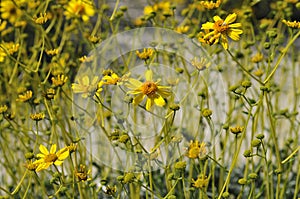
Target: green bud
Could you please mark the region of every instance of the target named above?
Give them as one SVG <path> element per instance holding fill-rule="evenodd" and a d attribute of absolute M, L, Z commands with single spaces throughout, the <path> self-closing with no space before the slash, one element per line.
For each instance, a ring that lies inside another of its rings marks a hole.
<path fill-rule="evenodd" d="M 257 133 L 256 138 L 261 140 L 264 139 L 264 134 L 260 133 L 262 134 L 258 134 Z"/>
<path fill-rule="evenodd" d="M 238 182 L 240 185 L 244 185 L 247 184 L 247 180 L 244 178 L 242 178 L 238 180 Z"/>
<path fill-rule="evenodd" d="M 172 104 L 172 106 L 171 104 L 169 108 L 174 111 L 178 111 L 180 108 L 181 107 L 177 104 Z"/>
<path fill-rule="evenodd" d="M 212 115 L 212 111 L 209 109 L 206 108 L 202 110 L 202 115 L 205 117 L 210 117 Z"/>
<path fill-rule="evenodd" d="M 251 157 L 251 150 L 249 149 L 247 150 L 245 150 L 243 154 L 244 156 L 244 157 L 248 158 L 246 157 Z"/>
<path fill-rule="evenodd" d="M 170 173 L 167 177 L 168 181 L 176 179 L 174 177 L 174 173 Z"/>
<path fill-rule="evenodd" d="M 267 49 L 269 49 L 271 45 L 270 44 L 269 42 L 265 42 L 264 44 L 264 48 Z"/>
<path fill-rule="evenodd" d="M 133 182 L 135 178 L 135 175 L 132 173 L 126 173 L 124 176 L 124 178 L 122 182 L 123 184 L 124 182 L 124 184 Z"/>
<path fill-rule="evenodd" d="M 230 124 L 227 123 L 223 124 L 222 128 L 225 130 L 228 130 L 229 129 L 229 125 Z"/>
<path fill-rule="evenodd" d="M 282 170 L 281 169 L 277 169 L 273 172 L 275 172 L 276 175 L 277 173 L 277 175 L 282 173 Z"/>
<path fill-rule="evenodd" d="M 300 2 L 299 2 L 295 5 L 298 10 L 300 10 Z"/>
<path fill-rule="evenodd" d="M 230 196 L 229 191 L 228 193 L 227 191 L 223 193 L 222 196 L 224 198 L 228 198 Z"/>
<path fill-rule="evenodd" d="M 29 160 L 34 158 L 34 154 L 31 152 L 29 152 L 25 154 L 25 158 Z"/>
<path fill-rule="evenodd" d="M 249 178 L 253 180 L 257 179 L 258 175 L 255 173 L 250 173 L 248 176 Z"/>
<path fill-rule="evenodd" d="M 128 7 L 126 6 L 120 6 L 120 10 L 124 12 L 126 12 L 128 9 Z"/>
<path fill-rule="evenodd" d="M 245 79 L 242 83 L 242 85 L 244 88 L 248 88 L 251 87 L 252 83 L 250 81 L 246 80 Z"/>
<path fill-rule="evenodd" d="M 117 176 L 117 180 L 122 182 L 124 178 L 124 176 Z"/>
<path fill-rule="evenodd" d="M 182 74 L 184 71 L 185 70 L 179 67 L 176 67 L 175 70 L 176 72 Z"/>
<path fill-rule="evenodd" d="M 126 134 L 122 135 L 119 137 L 119 142 L 124 143 L 125 143 L 129 140 L 129 136 Z"/>
<path fill-rule="evenodd" d="M 233 85 L 229 87 L 229 90 L 233 92 L 240 86 L 238 85 Z"/>
<path fill-rule="evenodd" d="M 251 141 L 251 146 L 254 147 L 259 147 L 261 143 L 261 140 L 259 139 L 255 139 Z"/>
<path fill-rule="evenodd" d="M 169 195 L 167 199 L 176 199 L 176 196 L 174 195 L 170 195 L 170 197 Z"/>

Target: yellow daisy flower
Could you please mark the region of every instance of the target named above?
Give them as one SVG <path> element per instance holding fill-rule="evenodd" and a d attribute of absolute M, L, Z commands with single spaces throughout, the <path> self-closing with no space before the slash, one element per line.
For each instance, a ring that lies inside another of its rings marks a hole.
<path fill-rule="evenodd" d="M 26 102 L 30 100 L 32 97 L 32 91 L 31 90 L 27 90 L 24 94 L 19 94 L 18 97 L 16 101 Z"/>
<path fill-rule="evenodd" d="M 64 14 L 67 18 L 68 19 L 75 17 L 81 17 L 84 22 L 88 21 L 90 19 L 88 18 L 92 16 L 95 14 L 95 10 L 91 1 L 87 0 L 83 1 L 84 0 L 71 0 L 66 7 L 66 12 L 65 10 Z"/>
<path fill-rule="evenodd" d="M 103 73 L 104 77 L 103 75 L 101 82 L 102 80 L 103 85 L 117 85 L 120 79 L 120 77 L 115 73 L 111 70 L 105 70 Z"/>
<path fill-rule="evenodd" d="M 4 19 L 8 20 L 9 22 L 13 24 L 19 19 L 22 14 L 21 10 L 17 7 L 16 6 L 13 1 L 9 0 L 3 0 L 0 2 L 0 6 L 1 18 Z M 17 1 L 15 2 L 18 4 L 21 2 Z"/>
<path fill-rule="evenodd" d="M 90 175 L 91 171 L 92 170 L 87 170 L 85 165 L 80 164 L 80 169 L 78 170 L 76 169 L 74 173 L 74 174 L 78 179 L 78 180 L 82 182 L 86 181 L 90 181 L 92 179 L 88 177 Z"/>
<path fill-rule="evenodd" d="M 289 27 L 297 29 L 300 29 L 300 22 L 299 21 L 295 21 L 291 22 L 293 21 L 288 21 L 284 19 L 283 18 L 282 22 Z"/>
<path fill-rule="evenodd" d="M 150 48 L 146 49 L 145 47 L 142 52 L 139 52 L 137 49 L 136 54 L 140 59 L 145 60 L 146 60 L 153 56 L 154 50 Z"/>
<path fill-rule="evenodd" d="M 214 23 L 210 22 L 208 22 L 202 25 L 201 29 L 205 31 L 206 34 L 201 38 L 198 40 L 201 42 L 205 41 L 205 43 L 214 44 L 218 43 L 221 37 L 221 43 L 223 47 L 227 50 L 228 48 L 228 41 L 227 36 L 231 38 L 232 40 L 236 41 L 240 39 L 239 35 L 243 33 L 242 29 L 237 29 L 241 27 L 241 23 L 233 23 L 236 19 L 237 15 L 234 13 L 228 15 L 225 20 L 221 19 L 218 15 L 213 17 L 214 21 Z M 208 31 L 213 30 L 210 32 Z"/>
<path fill-rule="evenodd" d="M 190 144 L 188 149 L 187 156 L 192 159 L 200 158 L 204 158 L 206 155 L 207 154 L 206 145 L 204 142 L 200 143 L 196 139 L 195 143 L 194 141 L 190 141 Z"/>
<path fill-rule="evenodd" d="M 127 86 L 131 89 L 133 90 L 129 91 L 128 90 L 128 94 L 132 94 L 137 96 L 133 99 L 133 104 L 136 105 L 140 104 L 144 99 L 147 95 L 146 106 L 146 110 L 150 110 L 150 109 L 154 104 L 161 107 L 165 105 L 166 103 L 164 99 L 165 98 L 169 97 L 171 94 L 170 87 L 166 86 L 163 86 L 159 85 L 159 82 L 154 82 L 152 79 L 153 74 L 152 70 L 147 70 L 145 74 L 146 79 L 145 83 L 138 80 L 130 78 L 128 83 Z"/>
<path fill-rule="evenodd" d="M 67 147 L 65 147 L 56 152 L 56 144 L 53 144 L 50 149 L 50 153 L 45 146 L 41 145 L 40 145 L 39 149 L 41 153 L 37 154 L 37 157 L 41 158 L 33 162 L 35 164 L 39 164 L 37 168 L 36 169 L 37 172 L 47 168 L 51 165 L 53 164 L 57 165 L 61 165 L 65 159 L 69 156 L 69 151 Z"/>
<path fill-rule="evenodd" d="M 91 84 L 88 76 L 83 76 L 82 78 L 78 80 L 78 83 L 73 83 L 72 85 L 72 89 L 74 93 L 82 93 L 82 97 L 85 98 L 86 98 L 92 94 L 97 91 L 101 91 L 99 90 L 100 84 L 98 87 L 98 76 L 95 76 L 92 81 Z"/>
<path fill-rule="evenodd" d="M 192 179 L 193 183 L 192 184 L 193 187 L 198 188 L 200 189 L 205 188 L 208 186 L 209 180 L 207 177 L 201 174 L 201 175 L 198 176 L 197 180 Z"/>

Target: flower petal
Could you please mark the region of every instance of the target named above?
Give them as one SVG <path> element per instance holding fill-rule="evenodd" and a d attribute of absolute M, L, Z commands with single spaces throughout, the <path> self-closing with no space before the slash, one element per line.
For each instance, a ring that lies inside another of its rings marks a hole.
<path fill-rule="evenodd" d="M 50 149 L 50 154 L 55 154 L 56 150 L 56 144 L 53 144 Z"/>
<path fill-rule="evenodd" d="M 154 99 L 154 102 L 156 105 L 161 107 L 165 105 L 165 99 L 164 101 L 163 97 L 159 96 L 158 97 Z"/>
<path fill-rule="evenodd" d="M 64 162 L 63 161 L 57 160 L 53 163 L 56 165 L 60 165 Z"/>
<path fill-rule="evenodd" d="M 152 70 L 147 70 L 145 73 L 146 81 L 152 81 L 153 75 L 153 74 Z"/>
<path fill-rule="evenodd" d="M 142 102 L 145 96 L 144 94 L 140 93 L 140 94 L 136 96 L 133 100 L 133 104 L 136 105 Z"/>
<path fill-rule="evenodd" d="M 154 101 L 152 98 L 147 98 L 146 105 L 146 110 L 148 110 L 149 111 L 153 105 Z"/>
<path fill-rule="evenodd" d="M 222 20 L 219 16 L 214 16 L 213 19 L 215 22 Z"/>
<path fill-rule="evenodd" d="M 41 145 L 39 147 L 40 152 L 45 155 L 48 155 L 49 154 L 48 150 L 45 146 Z"/>
<path fill-rule="evenodd" d="M 236 19 L 237 16 L 236 13 L 232 13 L 234 14 L 229 14 L 226 18 L 224 22 L 224 23 L 228 24 L 233 23 Z"/>
<path fill-rule="evenodd" d="M 207 22 L 203 24 L 202 25 L 201 29 L 214 29 L 214 23 L 208 22 Z"/>

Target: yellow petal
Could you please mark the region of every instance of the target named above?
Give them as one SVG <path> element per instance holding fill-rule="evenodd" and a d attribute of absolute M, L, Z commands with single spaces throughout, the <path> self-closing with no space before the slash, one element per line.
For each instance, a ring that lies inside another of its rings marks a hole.
<path fill-rule="evenodd" d="M 227 50 L 228 48 L 228 41 L 226 37 L 227 36 L 222 35 L 221 38 L 222 38 L 221 43 L 224 49 Z"/>
<path fill-rule="evenodd" d="M 207 22 L 203 24 L 202 25 L 201 29 L 214 29 L 214 23 L 208 22 Z"/>
<path fill-rule="evenodd" d="M 214 16 L 213 19 L 215 22 L 222 20 L 219 16 Z"/>
<path fill-rule="evenodd" d="M 234 14 L 229 14 L 226 18 L 224 22 L 224 23 L 228 24 L 233 23 L 236 19 L 237 16 L 236 13 L 232 13 Z"/>
<path fill-rule="evenodd" d="M 229 28 L 240 28 L 242 26 L 241 23 L 233 23 L 235 24 L 231 24 L 230 23 Z"/>
<path fill-rule="evenodd" d="M 45 155 L 48 155 L 49 153 L 46 147 L 42 145 L 40 145 L 39 148 L 40 152 Z"/>
<path fill-rule="evenodd" d="M 154 100 L 150 98 L 147 98 L 146 105 L 146 110 L 148 110 L 149 111 L 153 105 L 153 102 Z"/>
<path fill-rule="evenodd" d="M 83 85 L 88 86 L 89 84 L 89 77 L 87 75 L 85 76 L 80 80 L 79 81 L 81 85 Z"/>
<path fill-rule="evenodd" d="M 66 151 L 60 154 L 59 154 L 58 158 L 59 160 L 63 160 L 67 158 L 69 156 L 69 152 L 67 149 Z"/>
<path fill-rule="evenodd" d="M 142 102 L 145 96 L 145 95 L 141 93 L 142 94 L 137 95 L 133 100 L 133 104 L 136 105 Z"/>
<path fill-rule="evenodd" d="M 145 73 L 146 81 L 152 81 L 153 75 L 153 74 L 152 70 L 147 70 Z"/>
<path fill-rule="evenodd" d="M 165 105 L 165 100 L 160 96 L 158 96 L 158 97 L 154 99 L 154 102 L 156 105 L 161 107 Z"/>
<path fill-rule="evenodd" d="M 50 153 L 53 154 L 55 154 L 56 150 L 56 144 L 53 144 L 50 149 Z"/>
<path fill-rule="evenodd" d="M 63 161 L 57 160 L 53 163 L 56 165 L 60 165 L 64 162 Z"/>

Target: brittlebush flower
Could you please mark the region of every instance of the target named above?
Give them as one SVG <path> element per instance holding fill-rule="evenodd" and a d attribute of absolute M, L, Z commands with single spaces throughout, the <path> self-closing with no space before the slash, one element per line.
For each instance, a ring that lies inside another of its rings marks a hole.
<path fill-rule="evenodd" d="M 39 165 L 39 163 L 33 162 L 32 161 L 32 160 L 28 161 L 27 161 L 24 166 L 29 170 L 32 171 L 36 171 L 36 170 Z"/>
<path fill-rule="evenodd" d="M 227 37 L 230 37 L 232 40 L 237 41 L 240 39 L 240 34 L 244 33 L 241 29 L 237 29 L 241 27 L 241 23 L 233 23 L 236 19 L 237 15 L 234 13 L 228 15 L 225 20 L 221 19 L 219 16 L 214 16 L 213 19 L 214 19 L 214 23 L 211 22 L 207 22 L 202 25 L 201 29 L 205 31 L 203 36 L 199 38 L 200 43 L 201 42 L 210 44 L 210 45 L 219 43 L 219 40 L 226 51 L 228 48 L 228 41 Z"/>
<path fill-rule="evenodd" d="M 16 3 L 17 5 L 21 3 L 19 0 L 15 1 L 15 3 L 13 1 L 9 0 L 3 0 L 0 2 L 0 6 L 1 18 L 4 19 L 8 20 L 9 22 L 13 24 L 21 17 L 22 13 L 21 11 L 15 4 Z"/>
<path fill-rule="evenodd" d="M 30 118 L 35 121 L 39 121 L 44 119 L 45 118 L 45 114 L 42 112 L 40 113 L 35 113 L 30 115 Z"/>
<path fill-rule="evenodd" d="M 101 81 L 103 82 L 103 85 L 117 85 L 118 81 L 119 83 L 120 77 L 118 75 L 111 70 L 107 70 L 103 71 L 103 76 Z"/>
<path fill-rule="evenodd" d="M 8 52 L 11 55 L 18 51 L 19 47 L 19 45 L 17 42 L 16 44 L 12 42 L 7 42 L 0 45 L 0 62 L 4 62 L 4 60 L 7 55 Z"/>
<path fill-rule="evenodd" d="M 199 175 L 197 179 L 197 180 L 192 179 L 193 183 L 192 184 L 193 187 L 201 189 L 206 188 L 208 185 L 209 180 L 206 176 L 202 175 Z"/>
<path fill-rule="evenodd" d="M 221 3 L 221 0 L 217 0 L 216 2 L 210 1 L 200 1 L 199 4 L 203 7 L 209 10 L 214 9 L 219 7 Z"/>
<path fill-rule="evenodd" d="M 85 98 L 89 97 L 87 96 L 91 96 L 96 92 L 101 91 L 100 85 L 99 87 L 98 84 L 98 76 L 95 76 L 91 83 L 88 76 L 83 76 L 82 78 L 78 79 L 78 83 L 73 83 L 72 85 L 72 89 L 74 93 L 82 93 L 82 97 Z"/>
<path fill-rule="evenodd" d="M 37 172 L 48 168 L 50 166 L 54 164 L 55 165 L 61 165 L 65 159 L 69 156 L 69 151 L 67 147 L 65 147 L 56 152 L 56 144 L 53 144 L 50 149 L 50 151 L 48 151 L 46 147 L 42 145 L 40 145 L 39 149 L 41 153 L 37 154 L 37 158 L 41 158 L 32 163 L 37 164 L 39 164 L 37 168 L 36 169 Z"/>
<path fill-rule="evenodd" d="M 52 84 L 56 87 L 62 87 L 66 82 L 68 78 L 69 77 L 67 77 L 64 75 L 58 75 L 57 77 L 53 77 L 51 78 L 52 82 Z"/>
<path fill-rule="evenodd" d="M 141 59 L 143 60 L 147 60 L 147 59 L 151 58 L 154 52 L 154 50 L 150 48 L 146 49 L 145 47 L 142 52 L 136 51 L 136 55 Z"/>
<path fill-rule="evenodd" d="M 289 27 L 297 29 L 300 29 L 300 22 L 299 21 L 295 21 L 291 22 L 293 21 L 288 21 L 284 19 L 283 18 L 282 22 Z"/>
<path fill-rule="evenodd" d="M 150 110 L 151 108 L 154 104 L 161 107 L 165 105 L 166 103 L 164 99 L 165 98 L 169 97 L 171 94 L 170 87 L 166 86 L 163 86 L 159 85 L 159 82 L 154 82 L 152 79 L 153 74 L 152 70 L 147 70 L 145 74 L 146 79 L 145 83 L 138 80 L 131 78 L 130 78 L 128 83 L 127 86 L 133 90 L 127 92 L 130 94 L 136 95 L 133 100 L 133 104 L 136 105 L 140 104 L 144 99 L 146 97 L 147 97 L 146 104 L 146 110 Z"/>
<path fill-rule="evenodd" d="M 78 179 L 78 180 L 83 182 L 84 181 L 88 181 L 92 179 L 88 177 L 90 175 L 91 171 L 92 170 L 88 170 L 85 168 L 87 167 L 81 164 L 80 165 L 80 169 L 78 170 L 76 169 L 74 173 L 74 174 Z"/>
<path fill-rule="evenodd" d="M 69 19 L 75 17 L 81 17 L 84 22 L 86 22 L 90 19 L 88 18 L 91 17 L 95 14 L 95 10 L 93 6 L 92 1 L 86 0 L 71 0 L 66 7 L 66 12 L 65 10 L 64 14 L 68 20 Z"/>
<path fill-rule="evenodd" d="M 32 97 L 32 91 L 31 90 L 27 90 L 24 94 L 19 94 L 17 100 L 18 101 L 25 102 L 29 101 Z"/>
<path fill-rule="evenodd" d="M 188 149 L 187 156 L 192 159 L 201 158 L 205 158 L 206 154 L 207 154 L 206 145 L 204 142 L 200 143 L 196 139 L 195 143 L 194 141 L 190 141 L 190 143 Z"/>

